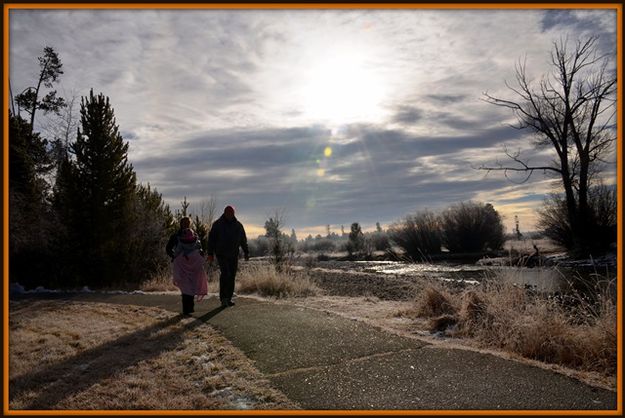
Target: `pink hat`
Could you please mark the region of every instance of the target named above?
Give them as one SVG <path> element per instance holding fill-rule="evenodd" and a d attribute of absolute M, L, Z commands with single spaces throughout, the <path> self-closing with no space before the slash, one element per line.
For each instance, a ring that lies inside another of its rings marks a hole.
<path fill-rule="evenodd" d="M 196 240 L 194 231 L 190 228 L 187 228 L 182 231 L 182 235 L 180 238 L 182 242 L 188 243 L 195 242 L 195 240 Z"/>

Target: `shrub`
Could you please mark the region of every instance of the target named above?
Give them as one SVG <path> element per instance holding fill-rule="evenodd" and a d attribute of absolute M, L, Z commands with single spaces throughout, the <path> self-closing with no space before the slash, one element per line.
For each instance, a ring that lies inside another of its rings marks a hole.
<path fill-rule="evenodd" d="M 591 225 L 593 233 L 590 238 L 592 241 L 587 243 L 592 251 L 600 253 L 606 251 L 612 243 L 617 242 L 617 196 L 615 188 L 602 185 L 591 187 L 588 194 L 588 201 L 592 218 L 585 221 Z M 549 239 L 562 246 L 570 252 L 576 251 L 574 235 L 570 224 L 565 197 L 560 194 L 553 194 L 545 199 L 543 208 L 538 210 L 538 221 L 537 225 Z"/>
<path fill-rule="evenodd" d="M 269 255 L 270 243 L 268 238 L 264 236 L 259 236 L 258 238 L 254 239 L 248 241 L 249 253 L 250 257 L 259 257 Z"/>
<path fill-rule="evenodd" d="M 169 268 L 170 260 L 164 250 L 170 234 L 174 232 L 174 222 L 168 205 L 164 203 L 162 196 L 157 190 L 152 188 L 149 184 L 146 186 L 138 184 L 132 204 L 132 216 L 141 233 L 133 234 L 127 239 L 128 254 L 126 256 L 127 263 L 126 276 L 127 282 L 142 282 L 160 275 L 162 271 Z"/>
<path fill-rule="evenodd" d="M 546 237 L 567 249 L 572 249 L 574 240 L 570 223 L 568 219 L 566 203 L 565 199 L 561 195 L 552 194 L 545 199 L 543 206 L 537 211 L 538 217 L 537 225 L 543 232 Z"/>
<path fill-rule="evenodd" d="M 575 368 L 581 370 L 598 372 L 612 377 L 616 372 L 617 362 L 617 320 L 615 298 L 610 291 L 612 284 L 597 285 L 594 291 L 596 296 L 590 300 L 578 294 L 570 296 L 576 300 L 574 307 L 564 305 L 555 298 L 547 298 L 536 293 L 530 293 L 495 276 L 485 281 L 477 287 L 463 292 L 449 293 L 436 284 L 425 289 L 415 303 L 415 314 L 430 319 L 428 326 L 432 332 L 449 330 L 452 336 L 470 338 L 483 347 L 493 347 L 518 354 L 524 357 Z"/>
<path fill-rule="evenodd" d="M 502 248 L 504 241 L 504 228 L 499 215 L 492 205 L 469 201 L 460 203 L 452 206 L 442 213 L 441 220 L 443 243 L 450 252 L 481 252 L 488 249 L 495 250 Z"/>
<path fill-rule="evenodd" d="M 377 231 L 372 233 L 366 234 L 365 236 L 369 241 L 371 245 L 375 251 L 384 251 L 390 248 L 390 243 L 388 234 L 384 232 Z"/>
<path fill-rule="evenodd" d="M 407 257 L 413 260 L 419 260 L 428 255 L 440 253 L 442 242 L 439 219 L 436 215 L 428 211 L 423 211 L 415 214 L 407 216 L 403 221 L 392 225 L 389 229 L 389 237 L 394 243 L 405 251 Z"/>
<path fill-rule="evenodd" d="M 310 250 L 320 252 L 333 252 L 335 249 L 335 244 L 332 240 L 328 239 L 319 239 L 307 244 L 307 248 Z"/>

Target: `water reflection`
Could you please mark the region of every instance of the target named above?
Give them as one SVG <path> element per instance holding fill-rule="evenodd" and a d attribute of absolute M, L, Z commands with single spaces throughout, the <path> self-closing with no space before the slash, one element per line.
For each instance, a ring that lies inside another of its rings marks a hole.
<path fill-rule="evenodd" d="M 570 291 L 571 286 L 564 273 L 558 269 L 550 268 L 534 268 L 512 267 L 500 267 L 498 271 L 502 272 L 498 276 L 505 282 L 534 289 L 539 291 L 551 293 L 560 292 L 565 292 Z"/>
<path fill-rule="evenodd" d="M 573 291 L 586 293 L 595 288 L 598 282 L 605 282 L 616 276 L 616 272 L 612 269 L 601 272 L 589 268 L 529 267 L 484 266 L 468 264 L 436 263 L 410 263 L 394 261 L 356 261 L 342 267 L 363 272 L 394 275 L 400 275 L 406 277 L 422 277 L 433 278 L 448 281 L 461 281 L 468 285 L 477 284 L 487 279 L 503 280 L 506 282 L 545 293 L 567 293 Z M 612 280 L 612 286 L 616 285 L 615 280 Z"/>

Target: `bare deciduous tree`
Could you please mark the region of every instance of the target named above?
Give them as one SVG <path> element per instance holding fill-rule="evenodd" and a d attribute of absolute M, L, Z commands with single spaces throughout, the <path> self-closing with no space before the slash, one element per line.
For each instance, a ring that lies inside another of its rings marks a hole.
<path fill-rule="evenodd" d="M 533 166 L 518 153 L 505 152 L 512 161 L 512 165 L 480 166 L 481 170 L 515 171 L 527 173 L 526 182 L 535 171 L 551 172 L 561 180 L 565 198 L 568 220 L 571 226 L 573 235 L 572 254 L 579 256 L 588 254 L 594 216 L 588 202 L 588 191 L 599 172 L 616 139 L 615 119 L 616 109 L 616 73 L 610 67 L 610 56 L 599 55 L 595 37 L 577 41 L 573 52 L 569 48 L 569 43 L 566 39 L 555 42 L 551 58 L 552 72 L 542 77 L 539 82 L 533 83 L 527 75 L 525 63 L 519 63 L 516 68 L 516 86 L 506 86 L 517 96 L 513 99 L 506 99 L 484 94 L 486 102 L 510 109 L 518 119 L 518 129 L 527 129 L 536 134 L 535 146 L 552 149 L 555 155 L 551 165 Z"/>
<path fill-rule="evenodd" d="M 68 98 L 64 106 L 54 113 L 45 115 L 41 123 L 41 131 L 47 138 L 51 138 L 55 141 L 58 141 L 62 148 L 67 149 L 70 141 L 76 135 L 76 131 L 79 126 L 80 116 L 77 106 L 77 99 L 79 96 L 77 92 L 73 90 L 68 94 L 64 92 L 64 95 Z"/>
<path fill-rule="evenodd" d="M 47 180 L 50 184 L 54 184 L 57 172 L 63 161 L 68 158 L 69 148 L 70 142 L 76 135 L 80 120 L 80 115 L 78 107 L 78 94 L 74 91 L 70 91 L 71 98 L 67 100 L 65 106 L 59 108 L 57 112 L 45 114 L 40 123 L 41 127 L 41 131 L 46 138 L 50 139 L 50 156 L 54 165 L 54 169 L 47 176 Z M 65 92 L 64 96 L 69 97 Z"/>
<path fill-rule="evenodd" d="M 215 196 L 211 194 L 208 199 L 200 201 L 199 206 L 199 216 L 202 222 L 210 228 L 216 219 L 217 212 L 216 207 L 217 201 Z"/>

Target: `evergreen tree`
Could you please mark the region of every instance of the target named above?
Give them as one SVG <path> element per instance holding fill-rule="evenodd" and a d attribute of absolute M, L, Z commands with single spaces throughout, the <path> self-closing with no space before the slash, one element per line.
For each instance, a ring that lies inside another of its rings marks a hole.
<path fill-rule="evenodd" d="M 275 214 L 266 221 L 264 225 L 266 232 L 265 236 L 269 239 L 270 246 L 270 250 L 272 257 L 273 264 L 275 265 L 276 269 L 280 271 L 285 258 L 285 254 L 289 251 L 288 241 L 289 243 L 289 237 L 284 234 L 281 229 L 284 225 L 284 215 L 280 210 L 276 210 Z"/>
<path fill-rule="evenodd" d="M 364 235 L 362 231 L 361 226 L 357 223 L 352 223 L 347 246 L 347 249 L 350 256 L 356 253 L 361 252 L 364 248 Z"/>
<path fill-rule="evenodd" d="M 160 193 L 149 185 L 145 186 L 140 183 L 136 189 L 131 212 L 133 219 L 133 223 L 136 227 L 137 233 L 132 234 L 128 241 L 130 245 L 127 253 L 128 261 L 128 279 L 136 282 L 150 279 L 168 266 L 170 261 L 164 251 L 167 240 L 175 227 L 176 223 L 168 205 L 165 204 Z"/>
<path fill-rule="evenodd" d="M 83 97 L 81 103 L 81 126 L 78 130 L 76 141 L 70 145 L 70 151 L 76 158 L 72 161 L 68 160 L 60 167 L 56 201 L 62 208 L 62 214 L 67 227 L 67 244 L 75 256 L 77 270 L 85 283 L 97 286 L 107 285 L 123 278 L 130 267 L 129 251 L 131 247 L 131 235 L 141 233 L 133 228 L 132 206 L 134 202 L 136 189 L 136 176 L 127 156 L 128 148 L 119 131 L 109 99 L 102 94 L 95 96 L 92 89 L 88 97 Z"/>
<path fill-rule="evenodd" d="M 202 249 L 206 249 L 208 246 L 208 236 L 210 229 L 210 225 L 205 224 L 197 214 L 194 219 L 194 225 L 196 234 L 197 234 L 202 246 Z"/>
<path fill-rule="evenodd" d="M 58 82 L 58 77 L 63 73 L 62 69 L 62 64 L 57 54 L 52 47 L 45 46 L 43 57 L 38 57 L 40 68 L 39 77 L 36 86 L 27 87 L 23 92 L 16 96 L 15 100 L 19 109 L 25 110 L 30 116 L 30 132 L 33 132 L 36 110 L 39 109 L 45 113 L 50 111 L 57 112 L 66 105 L 64 99 L 56 96 L 56 91 L 51 91 L 40 100 L 39 98 L 42 85 L 48 88 L 53 88 L 53 83 Z"/>
<path fill-rule="evenodd" d="M 24 204 L 29 203 L 38 209 L 45 201 L 48 186 L 43 177 L 52 167 L 50 158 L 46 151 L 47 141 L 40 137 L 39 133 L 32 133 L 29 125 L 22 117 L 10 115 L 9 120 L 9 183 L 10 193 L 20 199 L 24 200 Z M 13 213 L 29 211 L 33 208 L 26 208 L 21 204 Z"/>
<path fill-rule="evenodd" d="M 10 279 L 26 286 L 33 285 L 45 270 L 48 234 L 50 227 L 49 205 L 47 199 L 48 186 L 44 179 L 45 174 L 51 169 L 50 159 L 46 151 L 47 140 L 41 138 L 39 133 L 33 133 L 29 124 L 22 117 L 9 114 L 9 237 Z"/>
<path fill-rule="evenodd" d="M 278 239 L 282 233 L 280 228 L 282 227 L 280 219 L 277 218 L 275 219 L 271 217 L 265 222 L 264 227 L 266 231 L 265 236 L 269 238 Z"/>

